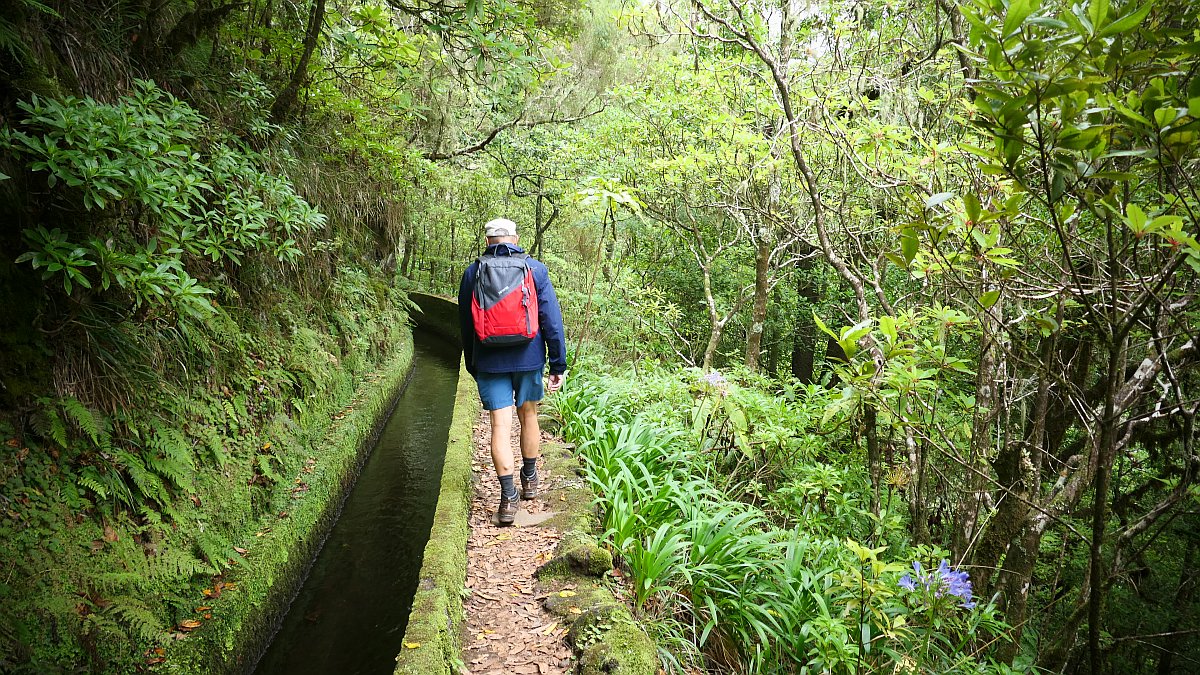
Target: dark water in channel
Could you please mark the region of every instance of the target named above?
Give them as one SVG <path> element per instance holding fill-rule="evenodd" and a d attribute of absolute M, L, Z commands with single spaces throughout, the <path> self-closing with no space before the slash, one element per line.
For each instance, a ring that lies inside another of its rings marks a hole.
<path fill-rule="evenodd" d="M 344 509 L 274 639 L 254 672 L 261 675 L 320 673 L 383 675 L 392 673 L 402 641 L 436 505 L 457 384 L 460 352 L 438 336 L 417 332 L 412 376 L 344 505 Z"/>

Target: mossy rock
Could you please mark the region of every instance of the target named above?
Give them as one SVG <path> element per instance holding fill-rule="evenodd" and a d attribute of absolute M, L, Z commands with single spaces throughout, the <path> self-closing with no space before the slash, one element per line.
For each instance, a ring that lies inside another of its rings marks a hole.
<path fill-rule="evenodd" d="M 613 596 L 606 590 L 589 583 L 581 583 L 569 592 L 564 590 L 549 592 L 542 603 L 546 610 L 562 619 L 564 623 L 569 624 L 575 621 L 583 614 L 578 613 L 581 608 L 586 610 L 615 604 Z"/>
<path fill-rule="evenodd" d="M 595 538 L 588 534 L 577 530 L 569 530 L 564 534 L 557 547 L 554 558 L 537 570 L 538 579 L 557 577 L 574 574 L 592 577 L 601 577 L 613 568 L 612 554 L 606 549 L 599 546 Z"/>
<path fill-rule="evenodd" d="M 594 607 L 584 612 L 574 623 L 568 633 L 567 639 L 574 647 L 578 656 L 577 671 L 580 675 L 653 675 L 658 672 L 659 666 L 655 645 L 644 632 L 634 622 L 623 606 L 612 604 Z"/>

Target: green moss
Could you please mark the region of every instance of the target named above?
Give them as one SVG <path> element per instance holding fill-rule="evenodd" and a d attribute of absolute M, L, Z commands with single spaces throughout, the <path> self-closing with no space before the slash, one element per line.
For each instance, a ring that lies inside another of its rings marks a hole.
<path fill-rule="evenodd" d="M 631 622 L 621 621 L 614 621 L 609 629 L 603 633 L 603 638 L 578 652 L 578 674 L 583 675 L 653 675 L 660 670 L 655 646 L 643 631 Z"/>
<path fill-rule="evenodd" d="M 578 528 L 567 530 L 559 541 L 554 558 L 538 570 L 538 578 L 559 577 L 571 574 L 595 577 L 601 577 L 613 568 L 613 558 L 611 552 L 601 547 L 593 535 Z"/>

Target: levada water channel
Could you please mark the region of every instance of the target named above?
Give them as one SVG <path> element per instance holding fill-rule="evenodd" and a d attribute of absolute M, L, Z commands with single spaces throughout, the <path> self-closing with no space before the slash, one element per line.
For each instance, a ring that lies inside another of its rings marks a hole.
<path fill-rule="evenodd" d="M 439 337 L 419 330 L 416 334 L 413 373 L 351 491 L 337 521 L 280 628 L 254 672 L 261 675 L 320 673 L 379 675 L 391 673 L 400 651 L 436 506 L 459 371 L 459 351 Z"/>

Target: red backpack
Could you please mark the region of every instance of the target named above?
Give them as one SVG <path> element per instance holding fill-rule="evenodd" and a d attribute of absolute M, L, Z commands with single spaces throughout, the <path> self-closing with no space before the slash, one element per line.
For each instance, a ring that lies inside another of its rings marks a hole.
<path fill-rule="evenodd" d="M 531 341 L 539 330 L 537 293 L 532 272 L 528 264 L 528 255 L 520 252 L 502 256 L 488 255 L 479 257 L 472 299 L 472 314 L 476 335 L 481 344 L 492 346 L 511 346 L 525 344 Z"/>

